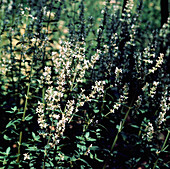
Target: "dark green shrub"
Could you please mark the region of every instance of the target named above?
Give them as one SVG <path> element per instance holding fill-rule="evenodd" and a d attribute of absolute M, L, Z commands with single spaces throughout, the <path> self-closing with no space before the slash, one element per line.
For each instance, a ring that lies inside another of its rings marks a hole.
<path fill-rule="evenodd" d="M 168 144 L 169 132 L 168 123 L 169 117 L 167 113 L 169 109 L 169 81 L 168 66 L 169 44 L 168 40 L 169 34 L 169 19 L 160 30 L 160 18 L 158 14 L 159 9 L 156 2 L 128 0 L 123 10 L 123 2 L 103 1 L 67 0 L 38 0 L 12 1 L 2 0 L 0 11 L 0 45 L 0 101 L 1 124 L 0 168 L 66 168 L 113 168 L 117 169 L 124 168 L 168 168 Z M 147 8 L 152 3 L 154 10 Z M 151 24 L 146 26 L 146 20 Z M 148 16 L 147 11 L 151 11 Z M 158 18 L 156 22 L 152 20 Z"/>

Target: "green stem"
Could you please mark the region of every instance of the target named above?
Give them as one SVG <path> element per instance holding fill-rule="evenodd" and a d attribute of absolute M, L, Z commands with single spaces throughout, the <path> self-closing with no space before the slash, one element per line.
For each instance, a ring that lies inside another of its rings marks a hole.
<path fill-rule="evenodd" d="M 124 125 L 129 113 L 131 109 L 131 107 L 129 107 L 127 112 L 126 113 L 122 123 L 120 123 L 120 127 L 118 131 L 114 141 L 111 148 L 111 154 L 112 152 L 114 147 L 117 141 L 119 133 L 122 131 Z"/>
<path fill-rule="evenodd" d="M 104 92 L 103 101 L 101 107 L 101 114 L 104 108 L 104 103 L 106 96 L 107 90 L 113 86 L 110 86 L 106 88 Z M 105 117 L 107 116 L 106 114 Z"/>
<path fill-rule="evenodd" d="M 24 110 L 22 118 L 22 122 L 26 121 L 25 120 L 26 113 L 28 101 L 29 91 L 30 93 L 30 87 L 32 75 L 33 65 L 33 59 L 32 61 L 30 75 L 30 81 L 27 88 L 27 93 L 25 97 L 25 101 Z M 20 152 L 21 148 L 22 136 L 23 134 L 22 129 L 20 132 L 18 146 L 18 154 L 19 156 L 17 158 L 17 163 L 19 163 L 20 159 Z"/>
<path fill-rule="evenodd" d="M 169 129 L 168 132 L 168 133 L 162 147 L 159 154 L 163 151 L 164 148 L 169 137 L 170 131 Z M 154 164 L 153 169 L 155 169 L 155 167 L 156 167 L 159 160 L 159 157 L 158 157 Z"/>
<path fill-rule="evenodd" d="M 142 125 L 141 125 L 139 130 L 138 137 L 140 137 L 142 128 Z"/>
<path fill-rule="evenodd" d="M 120 122 L 120 127 L 113 142 L 110 152 L 111 154 L 113 150 L 118 139 L 119 134 L 122 130 L 126 120 L 131 109 L 131 105 L 125 115 L 124 119 L 123 120 L 121 124 Z M 108 161 L 108 159 L 107 159 L 103 167 L 103 169 L 105 169 Z"/>
<path fill-rule="evenodd" d="M 43 169 L 45 169 L 45 164 L 47 155 L 48 151 L 47 153 L 47 149 L 46 147 L 44 153 L 45 151 L 45 153 L 43 165 Z M 49 144 L 52 131 L 53 121 L 52 122 L 51 127 L 48 139 L 47 144 L 48 145 Z"/>
<path fill-rule="evenodd" d="M 74 82 L 77 74 L 77 67 L 76 65 L 75 72 L 73 78 L 72 85 L 71 83 L 70 91 L 74 90 L 73 89 Z"/>
<path fill-rule="evenodd" d="M 127 111 L 123 120 L 121 124 L 120 122 L 120 127 L 113 142 L 110 152 L 111 154 L 113 150 L 116 143 L 118 139 L 119 134 L 122 130 L 124 125 L 129 113 L 132 108 L 131 106 L 132 106 L 134 98 L 131 102 L 130 106 L 128 107 L 128 111 Z M 106 161 L 103 167 L 103 169 L 105 169 L 108 161 L 108 159 L 106 159 Z M 135 99 L 135 96 L 134 97 Z"/>
<path fill-rule="evenodd" d="M 42 98 L 43 106 L 45 106 L 45 87 L 43 87 L 42 92 Z M 45 150 L 44 154 L 45 153 L 43 165 L 43 169 L 45 169 L 45 165 L 46 157 L 46 148 Z M 44 107 L 44 109 L 45 109 L 45 108 Z M 51 133 L 51 130 L 50 131 Z M 50 136 L 49 135 L 49 137 L 50 137 Z M 49 141 L 49 138 L 48 139 Z"/>
<path fill-rule="evenodd" d="M 103 98 L 103 101 L 101 107 L 101 113 L 103 111 L 104 107 L 104 103 L 106 96 L 106 90 L 105 90 Z"/>

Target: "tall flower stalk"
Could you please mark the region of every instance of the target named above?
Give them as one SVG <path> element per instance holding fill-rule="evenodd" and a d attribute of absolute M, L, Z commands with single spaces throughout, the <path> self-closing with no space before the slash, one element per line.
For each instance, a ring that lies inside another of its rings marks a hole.
<path fill-rule="evenodd" d="M 25 97 L 24 112 L 23 110 L 22 122 L 26 121 L 25 120 L 26 113 L 28 104 L 29 95 L 30 91 L 30 87 L 32 80 L 33 66 L 33 60 L 32 58 L 31 67 L 29 78 L 29 82 L 27 87 L 27 91 Z M 19 135 L 18 148 L 18 153 L 17 162 L 18 164 L 20 160 L 21 150 L 22 139 L 23 133 L 22 128 Z"/>

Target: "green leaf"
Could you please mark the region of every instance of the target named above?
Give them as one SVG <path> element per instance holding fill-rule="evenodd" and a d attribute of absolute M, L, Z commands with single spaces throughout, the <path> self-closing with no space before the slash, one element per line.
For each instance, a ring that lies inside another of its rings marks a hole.
<path fill-rule="evenodd" d="M 8 113 L 16 113 L 13 111 L 5 111 Z"/>
<path fill-rule="evenodd" d="M 122 132 L 121 131 L 121 135 L 124 141 L 128 138 L 127 137 L 126 133 Z"/>
<path fill-rule="evenodd" d="M 95 153 L 95 159 L 100 162 L 104 162 L 104 160 L 99 159 Z"/>
<path fill-rule="evenodd" d="M 135 128 L 139 128 L 139 126 L 135 125 L 132 124 L 131 126 Z"/>
<path fill-rule="evenodd" d="M 90 99 L 95 102 L 99 102 L 99 101 L 95 99 Z"/>
<path fill-rule="evenodd" d="M 23 79 L 27 77 L 28 76 L 23 75 L 22 77 L 21 75 L 21 79 Z"/>
<path fill-rule="evenodd" d="M 100 129 L 96 129 L 96 132 L 100 132 L 102 130 Z"/>
<path fill-rule="evenodd" d="M 86 149 L 86 146 L 79 144 L 77 144 L 77 148 L 78 148 L 82 151 L 86 151 L 87 147 Z"/>
<path fill-rule="evenodd" d="M 79 166 L 82 168 L 80 169 L 85 169 L 87 167 L 83 165 Z"/>
<path fill-rule="evenodd" d="M 32 132 L 32 135 L 35 140 L 36 138 L 36 136 L 34 132 Z"/>
<path fill-rule="evenodd" d="M 15 114 L 23 114 L 25 112 L 18 112 Z"/>
<path fill-rule="evenodd" d="M 95 139 L 90 137 L 89 136 L 88 141 L 92 141 L 93 142 L 97 140 Z"/>
<path fill-rule="evenodd" d="M 76 136 L 77 139 L 84 141 L 84 138 L 80 136 Z"/>
<path fill-rule="evenodd" d="M 16 126 L 15 123 L 19 123 L 21 120 L 22 119 L 18 119 L 13 121 L 12 120 L 6 125 L 6 129 L 7 128 L 11 126 L 15 126 L 14 127 L 16 130 Z"/>
<path fill-rule="evenodd" d="M 15 155 L 10 155 L 10 158 L 16 158 L 21 155 L 19 154 Z"/>
<path fill-rule="evenodd" d="M 170 117 L 170 116 L 167 116 L 166 119 L 169 119 Z"/>
<path fill-rule="evenodd" d="M 72 158 L 71 156 L 71 161 L 76 161 L 77 159 L 74 155 Z"/>
<path fill-rule="evenodd" d="M 6 126 L 6 128 L 11 127 L 9 126 L 14 126 L 14 128 L 16 128 L 16 124 L 15 126 L 14 121 L 10 121 Z"/>
<path fill-rule="evenodd" d="M 6 155 L 6 153 L 0 151 L 0 154 Z"/>
<path fill-rule="evenodd" d="M 70 157 L 65 155 L 64 157 L 64 161 L 65 159 L 67 161 Z"/>
<path fill-rule="evenodd" d="M 46 146 L 45 144 L 45 149 L 50 149 L 50 145 L 48 143 Z"/>
<path fill-rule="evenodd" d="M 90 135 L 90 132 L 86 132 L 85 135 L 86 140 Z"/>
<path fill-rule="evenodd" d="M 153 148 L 151 148 L 151 151 L 157 151 L 157 149 Z"/>
<path fill-rule="evenodd" d="M 100 124 L 97 124 L 97 126 L 99 126 L 106 130 L 108 133 L 108 129 L 104 126 Z"/>
<path fill-rule="evenodd" d="M 25 150 L 32 151 L 37 151 L 37 147 L 35 146 L 31 147 L 29 147 Z"/>
<path fill-rule="evenodd" d="M 94 157 L 92 153 L 90 153 L 90 158 L 93 159 Z"/>
<path fill-rule="evenodd" d="M 47 167 L 51 167 L 49 163 L 46 162 L 45 165 Z"/>
<path fill-rule="evenodd" d="M 6 135 L 5 134 L 3 138 L 6 140 L 13 140 L 10 138 Z"/>
<path fill-rule="evenodd" d="M 60 160 L 60 158 L 61 157 L 57 156 L 55 158 L 56 161 Z"/>
<path fill-rule="evenodd" d="M 95 113 L 98 113 L 100 111 L 98 110 L 94 110 Z"/>
<path fill-rule="evenodd" d="M 83 159 L 78 159 L 81 161 L 85 163 L 88 167 L 92 168 L 89 164 L 88 162 Z"/>
<path fill-rule="evenodd" d="M 143 114 L 146 113 L 147 110 L 143 110 L 139 109 L 137 111 Z"/>
<path fill-rule="evenodd" d="M 9 155 L 11 148 L 9 146 L 6 150 L 6 155 Z"/>
<path fill-rule="evenodd" d="M 49 162 L 52 168 L 53 166 L 54 168 L 54 165 L 50 160 Z"/>
<path fill-rule="evenodd" d="M 17 110 L 17 106 L 13 107 L 15 108 L 10 108 L 15 112 Z"/>
<path fill-rule="evenodd" d="M 29 147 L 30 144 L 24 143 L 22 143 L 22 147 L 23 146 Z"/>
<path fill-rule="evenodd" d="M 30 115 L 29 115 L 25 117 L 25 120 L 28 121 L 32 119 L 34 117 Z"/>
<path fill-rule="evenodd" d="M 116 128 L 119 130 L 121 126 L 120 125 L 116 125 Z"/>
<path fill-rule="evenodd" d="M 141 159 L 141 158 L 139 158 L 135 160 L 137 161 L 135 162 L 139 162 Z"/>
<path fill-rule="evenodd" d="M 0 159 L 4 159 L 4 156 L 0 156 Z"/>
<path fill-rule="evenodd" d="M 94 151 L 97 150 L 101 149 L 97 146 L 93 146 L 89 149 Z"/>

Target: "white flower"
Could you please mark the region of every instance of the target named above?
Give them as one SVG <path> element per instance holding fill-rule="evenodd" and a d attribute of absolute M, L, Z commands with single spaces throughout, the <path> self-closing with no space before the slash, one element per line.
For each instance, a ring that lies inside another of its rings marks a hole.
<path fill-rule="evenodd" d="M 110 109 L 110 113 L 115 113 L 115 110 L 114 109 Z"/>
<path fill-rule="evenodd" d="M 30 157 L 28 153 L 23 154 L 24 156 L 24 160 L 26 160 L 30 159 Z"/>

